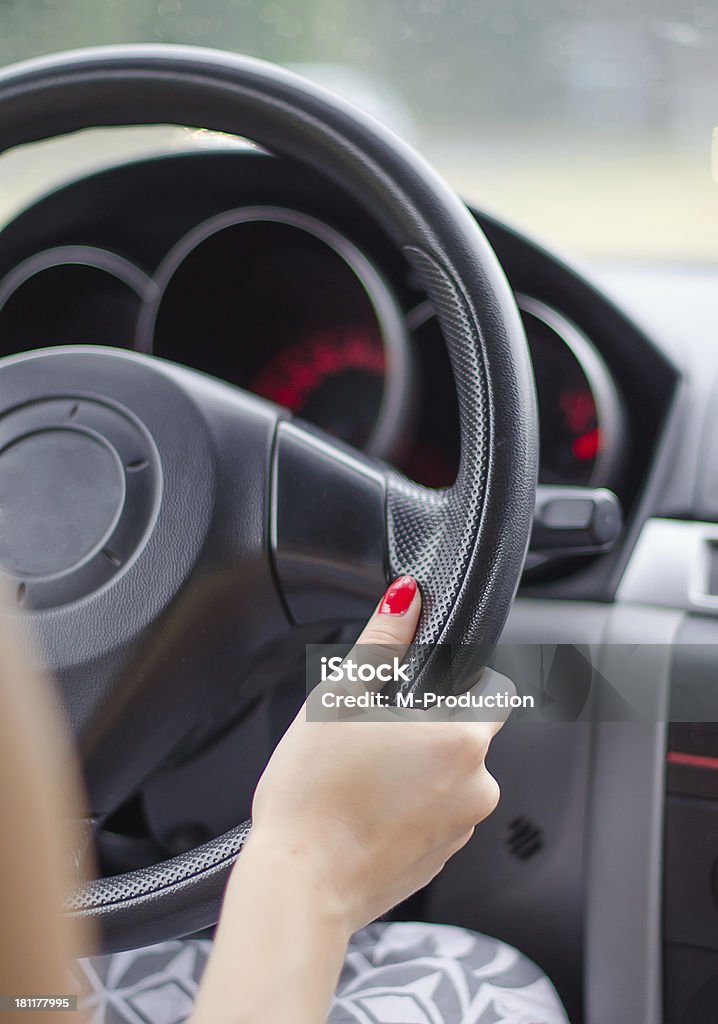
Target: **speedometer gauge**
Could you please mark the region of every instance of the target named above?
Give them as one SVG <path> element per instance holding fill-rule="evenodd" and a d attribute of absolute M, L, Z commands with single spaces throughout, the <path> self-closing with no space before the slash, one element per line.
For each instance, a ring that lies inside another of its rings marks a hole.
<path fill-rule="evenodd" d="M 140 318 L 137 347 L 192 366 L 272 400 L 319 427 L 373 455 L 390 459 L 401 446 L 412 399 L 412 360 L 402 311 L 394 294 L 375 265 L 347 237 L 304 212 L 272 206 L 249 206 L 217 215 L 197 226 L 176 244 L 159 267 Z"/>
<path fill-rule="evenodd" d="M 536 381 L 540 430 L 540 479 L 542 483 L 593 486 L 610 483 L 618 464 L 622 446 L 622 411 L 615 387 L 606 366 L 592 345 L 578 329 L 554 310 L 539 301 L 523 296 L 518 298 L 525 325 Z"/>
<path fill-rule="evenodd" d="M 374 428 L 377 410 L 381 405 L 386 365 L 385 353 L 379 330 L 368 323 L 362 326 L 328 328 L 312 333 L 277 351 L 250 382 L 250 390 L 277 403 L 333 434 L 359 447 L 364 447 Z"/>

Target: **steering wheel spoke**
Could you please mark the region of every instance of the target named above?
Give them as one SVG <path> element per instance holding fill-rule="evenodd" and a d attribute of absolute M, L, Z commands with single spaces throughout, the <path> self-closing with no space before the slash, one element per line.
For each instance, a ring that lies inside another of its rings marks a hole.
<path fill-rule="evenodd" d="M 290 616 L 297 625 L 323 621 L 361 619 L 370 613 L 388 578 L 388 553 L 386 535 L 386 469 L 358 453 L 297 422 L 283 421 L 277 427 L 273 459 L 270 533 L 277 575 Z"/>

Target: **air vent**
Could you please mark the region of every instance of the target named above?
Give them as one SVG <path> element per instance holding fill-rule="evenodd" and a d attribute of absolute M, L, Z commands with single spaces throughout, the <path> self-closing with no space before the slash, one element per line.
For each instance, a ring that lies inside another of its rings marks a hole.
<path fill-rule="evenodd" d="M 523 817 L 516 817 L 509 824 L 506 842 L 509 850 L 514 856 L 522 860 L 527 860 L 532 857 L 542 849 L 544 845 L 542 830 L 534 823 Z"/>

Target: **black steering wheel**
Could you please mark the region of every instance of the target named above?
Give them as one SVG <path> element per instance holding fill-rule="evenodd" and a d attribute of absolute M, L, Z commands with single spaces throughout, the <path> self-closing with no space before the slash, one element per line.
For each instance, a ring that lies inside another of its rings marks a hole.
<path fill-rule="evenodd" d="M 125 46 L 68 53 L 19 65 L 0 73 L 0 150 L 89 127 L 171 123 L 249 137 L 268 151 L 304 162 L 345 189 L 384 228 L 407 259 L 436 310 L 452 365 L 460 417 L 460 467 L 453 487 L 431 491 L 290 417 L 284 410 L 214 379 L 156 358 L 100 348 L 52 348 L 0 360 L 0 562 L 11 579 L 22 616 L 30 621 L 37 657 L 55 673 L 83 762 L 92 814 L 97 822 L 119 807 L 186 738 L 228 680 L 207 665 L 219 647 L 234 678 L 241 678 L 286 632 L 317 622 L 365 616 L 390 577 L 407 572 L 418 578 L 425 597 L 418 642 L 467 645 L 451 685 L 459 690 L 486 661 L 500 634 L 521 574 L 532 520 L 537 468 L 537 430 L 533 378 L 519 314 L 496 257 L 475 221 L 453 192 L 411 149 L 369 116 L 283 69 L 248 58 L 188 47 Z M 99 921 L 107 950 L 136 947 L 198 930 L 215 922 L 225 879 L 250 830 L 247 822 L 213 841 L 150 868 L 83 884 L 68 897 L 68 913 Z M 429 655 L 417 668 L 412 686 L 442 690 Z M 208 595 L 229 610 L 230 628 L 203 614 Z"/>

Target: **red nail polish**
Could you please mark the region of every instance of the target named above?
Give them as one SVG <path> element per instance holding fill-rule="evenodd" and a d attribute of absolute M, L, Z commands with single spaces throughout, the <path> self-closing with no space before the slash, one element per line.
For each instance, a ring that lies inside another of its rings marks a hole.
<path fill-rule="evenodd" d="M 379 607 L 379 614 L 396 615 L 404 615 L 412 603 L 417 590 L 417 583 L 413 577 L 405 575 L 398 578 L 390 585 L 383 597 Z"/>

